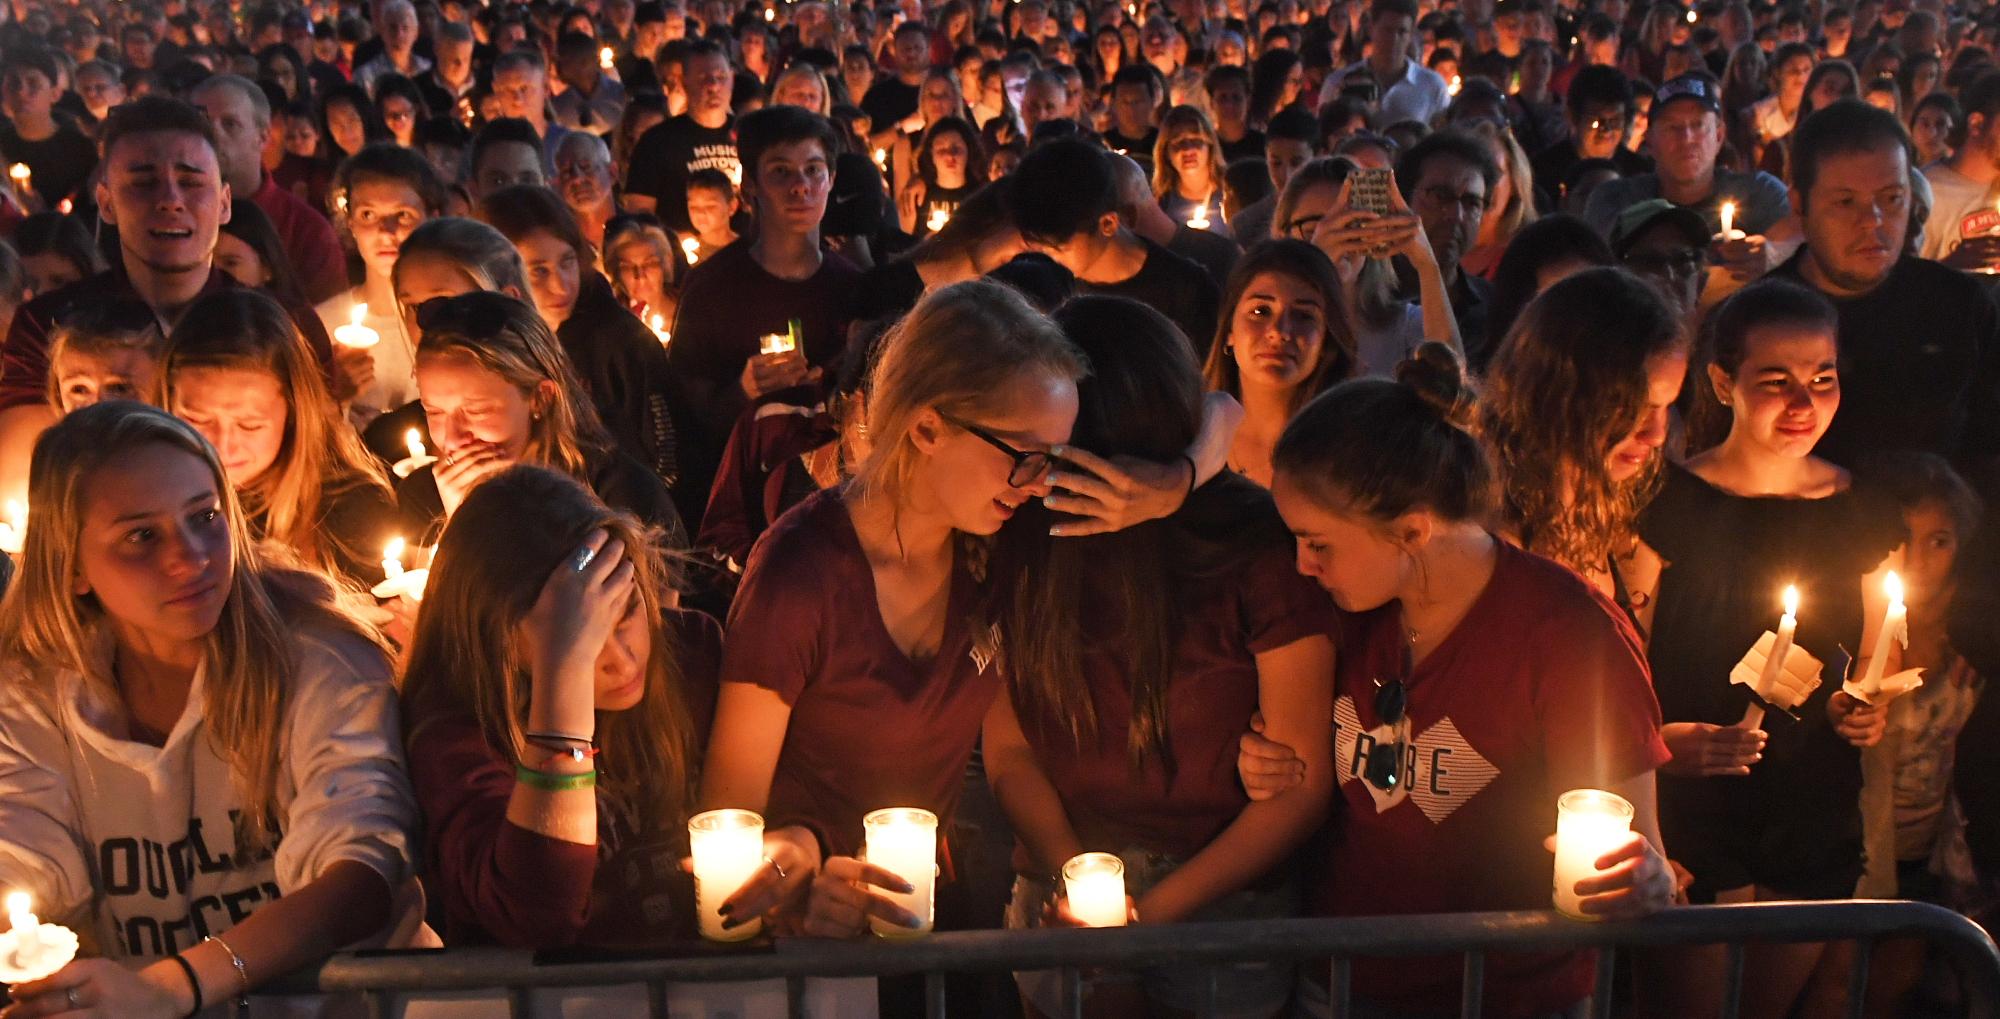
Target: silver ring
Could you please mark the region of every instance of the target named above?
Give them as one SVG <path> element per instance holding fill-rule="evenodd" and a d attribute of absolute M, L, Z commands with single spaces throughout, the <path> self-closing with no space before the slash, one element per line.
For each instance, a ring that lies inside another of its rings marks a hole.
<path fill-rule="evenodd" d="M 455 461 L 455 457 L 450 454 L 446 454 L 444 458 L 444 462 L 446 466 L 452 466 Z"/>
<path fill-rule="evenodd" d="M 67 1003 L 72 1010 L 81 1008 L 81 1004 L 79 998 L 76 988 L 72 987 L 65 991 Z"/>
<path fill-rule="evenodd" d="M 587 569 L 594 560 L 597 554 L 597 550 L 589 547 L 585 547 L 577 552 L 572 558 L 572 567 L 575 571 L 580 573 Z"/>
<path fill-rule="evenodd" d="M 764 856 L 764 861 L 772 866 L 777 872 L 781 880 L 785 879 L 787 875 L 786 871 L 774 859 L 769 856 Z"/>

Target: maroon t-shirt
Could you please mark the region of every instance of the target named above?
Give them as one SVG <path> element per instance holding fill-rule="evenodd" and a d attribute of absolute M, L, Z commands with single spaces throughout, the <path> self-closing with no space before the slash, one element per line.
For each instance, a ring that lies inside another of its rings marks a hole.
<path fill-rule="evenodd" d="M 1569 569 L 1498 541 L 1498 561 L 1490 583 L 1462 620 L 1406 681 L 1411 746 L 1404 754 L 1404 780 L 1392 796 L 1363 779 L 1369 748 L 1395 738 L 1373 711 L 1377 684 L 1401 676 L 1404 638 L 1399 604 L 1349 617 L 1336 668 L 1334 756 L 1344 814 L 1333 822 L 1310 900 L 1317 915 L 1354 916 L 1552 908 L 1553 858 L 1542 843 L 1555 829 L 1557 796 L 1573 788 L 1606 788 L 1658 768 L 1670 756 L 1659 736 L 1660 714 L 1636 635 L 1612 606 Z M 1489 953 L 1484 984 L 1488 1014 L 1504 1019 L 1557 1011 L 1585 997 L 1592 989 L 1594 953 Z M 1355 959 L 1354 992 L 1385 1007 L 1429 1014 L 1452 1014 L 1461 1000 L 1457 959 Z"/>
<path fill-rule="evenodd" d="M 601 810 L 598 845 L 584 845 L 528 831 L 505 817 L 516 782 L 513 765 L 487 742 L 470 710 L 447 717 L 412 721 L 415 733 L 409 748 L 410 775 L 427 823 L 424 879 L 430 894 L 442 900 L 446 940 L 453 945 L 494 944 L 520 948 L 557 948 L 577 944 L 616 947 L 695 937 L 693 885 L 678 865 L 687 853 L 685 826 L 673 818 L 643 834 L 624 829 Z M 671 609 L 664 615 L 679 637 L 684 699 L 698 743 L 705 741 L 713 713 L 721 634 L 715 620 L 698 612 Z M 609 770 L 616 763 L 600 758 L 600 767 Z"/>
<path fill-rule="evenodd" d="M 1237 778 L 1238 745 L 1260 703 L 1256 655 L 1314 636 L 1337 633 L 1336 609 L 1323 590 L 1297 572 L 1291 547 L 1272 547 L 1183 609 L 1167 704 L 1168 743 L 1177 767 L 1172 782 L 1156 760 L 1135 776 L 1128 763 L 1127 746 L 1132 710 L 1128 659 L 1100 650 L 1088 652 L 1083 665 L 1096 719 L 1096 740 L 1079 748 L 1065 726 L 1051 719 L 1022 718 L 1023 730 L 1085 850 L 1119 852 L 1133 845 L 1187 860 L 1224 830 L 1249 802 Z M 1119 626 L 1100 602 L 1085 602 L 1085 632 L 1114 633 Z"/>
<path fill-rule="evenodd" d="M 770 828 L 800 823 L 815 830 L 834 854 L 853 855 L 863 847 L 862 817 L 886 807 L 921 807 L 939 815 L 941 833 L 948 830 L 971 752 L 1002 681 L 985 629 L 975 622 L 979 594 L 962 549 L 955 552 L 943 642 L 929 663 L 912 663 L 895 644 L 881 618 L 871 569 L 838 487 L 815 494 L 779 518 L 755 545 L 730 613 L 721 674 L 722 682 L 750 683 L 776 692 L 792 711 L 765 810 Z"/>

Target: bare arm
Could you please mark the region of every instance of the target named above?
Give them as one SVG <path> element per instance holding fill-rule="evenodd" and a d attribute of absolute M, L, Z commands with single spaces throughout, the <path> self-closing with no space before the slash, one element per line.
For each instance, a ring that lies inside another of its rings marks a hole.
<path fill-rule="evenodd" d="M 1044 875 L 1056 873 L 1065 862 L 1084 851 L 1057 794 L 1041 768 L 1025 738 L 1010 697 L 1003 691 L 996 699 L 985 720 L 982 737 L 982 751 L 990 786 L 1032 859 Z"/>

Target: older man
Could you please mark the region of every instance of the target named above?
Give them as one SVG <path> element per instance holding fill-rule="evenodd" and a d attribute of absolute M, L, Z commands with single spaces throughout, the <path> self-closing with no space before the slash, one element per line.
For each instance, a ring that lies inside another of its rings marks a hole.
<path fill-rule="evenodd" d="M 566 136 L 557 151 L 555 159 L 557 191 L 574 215 L 586 238 L 593 247 L 602 251 L 606 223 L 619 212 L 614 197 L 614 173 L 611 153 L 602 138 L 589 132 L 575 131 Z"/>
<path fill-rule="evenodd" d="M 396 74 L 415 79 L 431 68 L 431 62 L 415 54 L 414 50 L 419 36 L 418 20 L 414 5 L 408 0 L 390 0 L 380 8 L 377 28 L 383 51 L 354 70 L 352 80 L 373 94 L 376 83 L 385 75 Z"/>
<path fill-rule="evenodd" d="M 264 168 L 263 154 L 274 134 L 272 111 L 262 87 L 236 75 L 216 75 L 204 81 L 190 96 L 214 129 L 216 151 L 233 194 L 249 198 L 270 217 L 309 301 L 321 302 L 346 289 L 346 267 L 339 241 L 327 218 L 300 198 L 277 186 Z"/>

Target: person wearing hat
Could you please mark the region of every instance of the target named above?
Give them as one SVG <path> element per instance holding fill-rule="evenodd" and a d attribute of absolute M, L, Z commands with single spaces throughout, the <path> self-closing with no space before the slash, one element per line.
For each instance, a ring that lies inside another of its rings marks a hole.
<path fill-rule="evenodd" d="M 1711 75 L 1692 71 L 1669 80 L 1655 92 L 1647 138 L 1656 161 L 1654 172 L 1608 181 L 1594 190 L 1584 212 L 1586 221 L 1608 237 L 1621 211 L 1644 200 L 1663 199 L 1701 215 L 1713 237 L 1721 234 L 1721 208 L 1725 203 L 1733 206 L 1732 230 L 1742 231 L 1744 238 L 1719 240 L 1718 251 L 1734 276 L 1744 281 L 1761 275 L 1796 250 L 1799 236 L 1796 220 L 1791 220 L 1784 184 L 1765 173 L 1742 174 L 1715 165 L 1728 129 L 1721 110 L 1721 84 Z"/>
<path fill-rule="evenodd" d="M 1706 223 L 1694 212 L 1664 199 L 1651 199 L 1625 208 L 1616 219 L 1610 237 L 1611 250 L 1621 265 L 1659 289 L 1686 323 L 1694 324 L 1707 280 L 1707 250 L 1711 239 Z"/>

